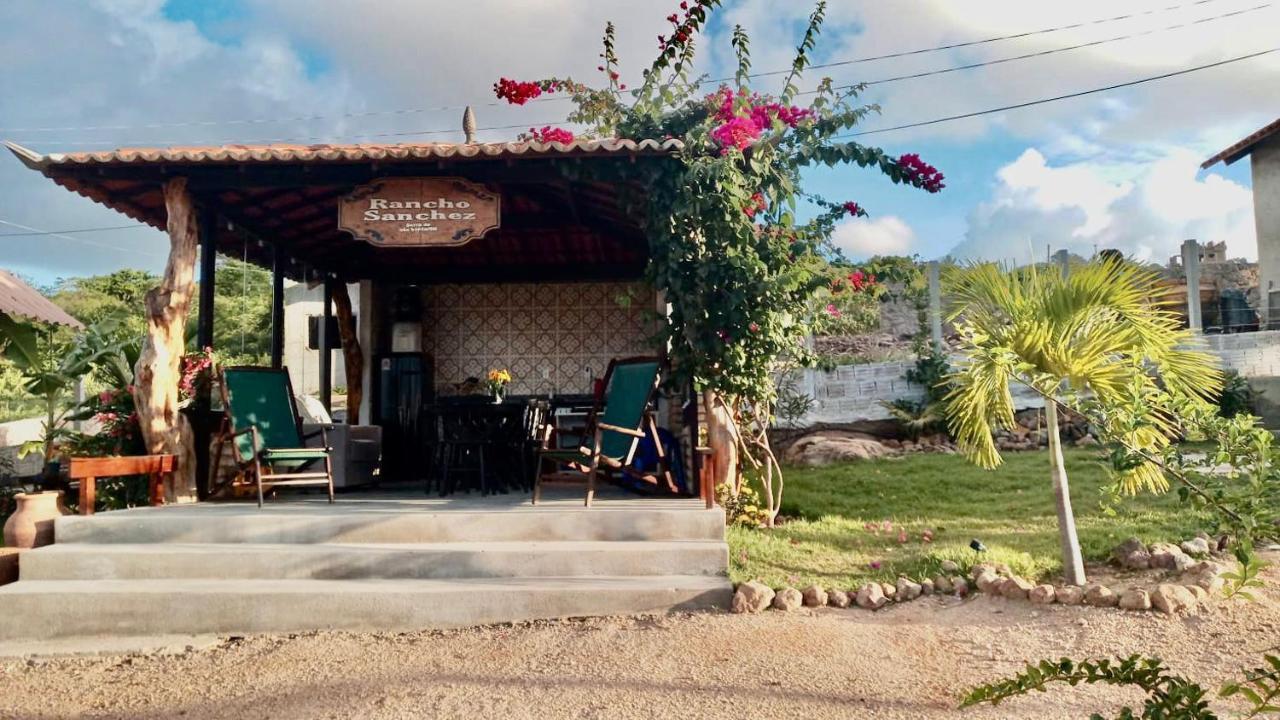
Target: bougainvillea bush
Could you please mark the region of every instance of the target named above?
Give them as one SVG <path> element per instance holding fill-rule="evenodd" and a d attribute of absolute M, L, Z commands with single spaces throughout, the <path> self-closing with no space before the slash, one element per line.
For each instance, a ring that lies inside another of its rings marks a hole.
<path fill-rule="evenodd" d="M 773 379 L 780 362 L 809 362 L 803 339 L 816 322 L 842 314 L 843 295 L 875 291 L 876 281 L 863 271 L 832 272 L 830 235 L 838 220 L 870 214 L 856 197 L 826 198 L 804 191 L 802 172 L 813 165 L 856 164 L 892 181 L 936 193 L 944 188 L 944 175 L 913 153 L 896 158 L 843 136 L 875 108 L 856 104 L 860 86 L 836 87 L 828 77 L 809 84 L 803 81 L 824 20 L 825 3 L 818 3 L 798 44 L 795 58 L 776 95 L 753 89 L 748 35 L 736 26 L 730 39 L 738 61 L 734 82 L 719 85 L 692 75 L 696 40 L 721 0 L 691 0 L 667 17 L 672 29 L 657 40 L 657 56 L 643 74 L 643 81 L 630 90 L 621 83 L 612 23 L 605 30 L 598 88 L 571 78 L 501 79 L 493 86 L 497 96 L 517 106 L 551 93 L 569 96 L 575 109 L 565 118 L 578 126 L 576 136 L 548 127 L 531 130 L 524 139 L 611 138 L 674 140 L 672 157 L 646 158 L 609 168 L 579 166 L 564 171 L 645 187 L 646 193 L 629 193 L 629 210 L 646 229 L 651 243 L 650 281 L 665 294 L 671 308 L 665 329 L 675 386 L 691 384 L 705 395 L 710 440 L 727 462 L 717 463 L 718 481 L 740 489 L 745 469 L 759 474 L 771 523 L 781 502 L 781 475 L 767 439 L 776 394 Z"/>

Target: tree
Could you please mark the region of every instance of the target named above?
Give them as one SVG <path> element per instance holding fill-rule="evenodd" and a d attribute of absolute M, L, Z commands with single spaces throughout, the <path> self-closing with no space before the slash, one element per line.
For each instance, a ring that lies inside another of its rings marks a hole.
<path fill-rule="evenodd" d="M 1162 410 L 1168 403 L 1152 401 L 1158 396 L 1204 400 L 1217 394 L 1223 380 L 1214 357 L 1202 347 L 1163 300 L 1158 276 L 1121 259 L 1107 258 L 1073 267 L 1069 275 L 1032 266 L 1009 270 L 988 262 L 949 272 L 950 318 L 958 330 L 960 362 L 948 377 L 953 386 L 945 400 L 948 424 L 962 452 L 977 465 L 991 469 L 1002 463 L 991 429 L 1013 427 L 1015 410 L 1009 386 L 1019 381 L 1044 397 L 1053 491 L 1057 512 L 1066 582 L 1082 585 L 1086 580 L 1072 509 L 1058 426 L 1058 409 L 1063 397 L 1083 398 L 1102 415 L 1122 410 L 1131 421 L 1116 440 L 1128 448 L 1155 454 L 1166 446 L 1178 420 Z M 1145 489 L 1161 491 L 1169 487 L 1159 464 L 1141 459 L 1124 468 L 1123 488 L 1130 492 Z"/>
<path fill-rule="evenodd" d="M 912 153 L 893 158 L 879 149 L 841 138 L 874 108 L 855 105 L 861 86 L 838 89 L 828 77 L 806 89 L 807 107 L 794 106 L 825 16 L 825 3 L 819 2 L 810 17 L 778 96 L 752 91 L 748 34 L 740 27 L 733 28 L 732 45 L 738 61 L 734 81 L 706 92 L 706 78 L 690 78 L 695 41 L 721 0 L 686 0 L 668 19 L 671 34 L 658 37 L 658 53 L 634 91 L 621 82 L 611 23 L 606 26 L 600 64 L 603 86 L 595 88 L 566 77 L 523 82 L 503 77 L 493 86 L 497 96 L 519 106 L 546 93 L 564 93 L 574 104 L 567 121 L 581 124 L 595 138 L 671 139 L 672 156 L 637 156 L 627 163 L 560 164 L 561 173 L 646 189 L 647 193 L 622 193 L 625 209 L 646 231 L 650 240 L 649 281 L 665 295 L 670 308 L 662 332 L 672 369 L 667 380 L 677 389 L 694 387 L 704 395 L 717 484 L 742 487 L 740 459 L 759 475 L 771 523 L 781 506 L 782 478 L 768 440 L 777 397 L 773 380 L 781 361 L 811 363 L 813 355 L 803 346 L 816 293 L 830 286 L 831 232 L 841 217 L 868 215 L 855 201 L 833 202 L 804 191 L 802 170 L 813 165 L 857 164 L 895 181 L 936 193 L 944 187 L 942 174 Z M 576 139 L 569 129 L 532 127 L 524 140 L 571 143 Z"/>

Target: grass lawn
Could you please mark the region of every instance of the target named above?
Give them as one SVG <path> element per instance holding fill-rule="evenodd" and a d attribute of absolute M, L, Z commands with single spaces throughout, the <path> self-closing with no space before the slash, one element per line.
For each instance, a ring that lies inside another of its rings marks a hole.
<path fill-rule="evenodd" d="M 1047 451 L 1004 453 L 1005 464 L 995 471 L 983 471 L 957 455 L 923 454 L 815 468 L 787 468 L 782 512 L 788 521 L 771 530 L 729 527 L 730 571 L 733 581 L 759 579 L 773 586 L 819 584 L 847 589 L 869 579 L 891 580 L 901 575 L 919 578 L 933 575 L 941 561 L 950 558 L 966 568 L 978 560 L 968 545 L 978 537 L 988 549 L 981 560 L 1003 562 L 1029 579 L 1054 578 L 1061 573 L 1058 533 L 1050 485 Z M 1175 492 L 1126 498 L 1111 516 L 1103 512 L 1101 489 L 1108 480 L 1094 450 L 1068 449 L 1065 454 L 1079 536 L 1086 560 L 1104 560 L 1115 545 L 1131 535 L 1148 542 L 1184 540 L 1205 527 L 1205 518 L 1179 502 Z M 891 531 L 870 532 L 865 524 L 892 522 Z M 933 530 L 933 542 L 922 541 L 923 531 Z M 904 529 L 908 540 L 898 541 Z"/>

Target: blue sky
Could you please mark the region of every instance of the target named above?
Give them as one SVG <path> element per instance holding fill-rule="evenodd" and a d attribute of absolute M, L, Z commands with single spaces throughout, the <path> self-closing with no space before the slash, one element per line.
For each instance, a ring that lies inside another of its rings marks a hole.
<path fill-rule="evenodd" d="M 472 0 L 468 3 L 382 0 L 355 14 L 349 4 L 320 0 L 10 0 L 9 22 L 1 25 L 0 136 L 45 152 L 133 145 L 204 144 L 302 138 L 301 142 L 458 140 L 458 104 L 474 104 L 482 126 L 555 123 L 566 107 L 554 102 L 515 108 L 494 105 L 488 88 L 498 76 L 533 78 L 554 74 L 593 79 L 599 35 L 606 19 L 616 22 L 625 80 L 636 82 L 674 5 L 616 0 Z M 883 252 L 1023 259 L 1047 246 L 1088 254 L 1095 247 L 1115 247 L 1140 257 L 1163 261 L 1187 237 L 1227 241 L 1232 255 L 1255 254 L 1247 162 L 1198 171 L 1203 158 L 1280 115 L 1280 98 L 1273 90 L 1280 54 L 1148 85 L 979 118 L 865 137 L 893 154 L 916 152 L 946 173 L 948 188 L 937 196 L 897 186 L 858 168 L 820 169 L 808 174 L 809 188 L 830 199 L 858 201 L 872 216 L 840 226 L 835 241 L 853 258 Z M 1032 100 L 1210 63 L 1273 45 L 1280 14 L 1256 1 L 1086 0 L 1070 3 L 833 0 L 814 60 L 831 62 L 967 41 L 1131 14 L 1132 18 L 952 50 L 831 68 L 837 84 L 983 62 L 1131 33 L 1140 37 L 967 71 L 872 87 L 863 98 L 884 108 L 864 123 L 867 130 Z M 130 266 L 159 269 L 166 245 L 161 234 L 142 228 L 0 241 L 0 264 L 43 282 Z M 702 43 L 701 69 L 716 77 L 731 73 L 728 29 L 740 22 L 752 35 L 755 70 L 786 68 L 810 7 L 805 3 L 727 0 Z M 0 159 L 0 233 L 119 226 L 129 220 L 59 188 L 6 157 Z M 511 139 L 516 129 L 481 133 L 485 140 Z M 440 129 L 449 133 L 402 134 Z"/>

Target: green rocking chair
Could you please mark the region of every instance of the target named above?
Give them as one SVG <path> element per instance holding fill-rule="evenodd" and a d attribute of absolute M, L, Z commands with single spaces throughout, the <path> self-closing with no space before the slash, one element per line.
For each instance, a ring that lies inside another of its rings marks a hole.
<path fill-rule="evenodd" d="M 230 442 L 237 465 L 244 471 L 252 470 L 257 490 L 259 508 L 263 507 L 263 483 L 274 486 L 327 485 L 329 502 L 334 503 L 334 489 L 329 446 L 324 430 L 304 436 L 287 370 L 256 367 L 228 367 L 223 370 L 222 394 L 225 410 L 223 425 L 215 446 L 213 467 L 215 472 L 225 442 Z M 306 447 L 304 439 L 318 434 L 322 438 L 320 447 Z M 323 462 L 323 469 L 311 467 Z"/>
<path fill-rule="evenodd" d="M 541 498 L 541 490 L 544 483 L 586 484 L 585 506 L 590 507 L 594 499 L 597 478 L 603 475 L 622 472 L 632 461 L 639 439 L 644 438 L 646 429 L 656 434 L 656 423 L 647 410 L 659 380 L 659 360 L 650 356 L 612 361 L 604 377 L 605 395 L 588 418 L 584 440 L 591 442 L 591 446 L 574 449 L 560 449 L 549 447 L 550 427 L 546 428 L 542 440 L 543 447 L 537 451 L 532 502 L 536 505 Z"/>

